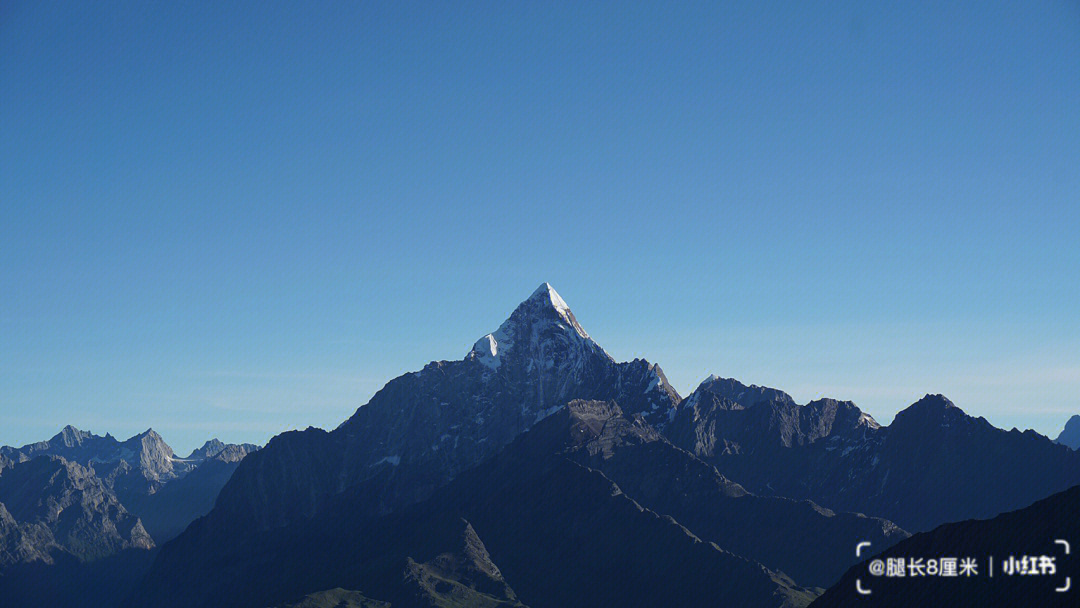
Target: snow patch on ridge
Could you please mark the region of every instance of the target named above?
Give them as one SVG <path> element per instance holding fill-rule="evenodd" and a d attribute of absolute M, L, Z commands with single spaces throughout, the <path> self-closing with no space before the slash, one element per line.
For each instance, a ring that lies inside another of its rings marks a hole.
<path fill-rule="evenodd" d="M 564 317 L 568 316 L 570 310 L 567 304 L 548 282 L 544 282 L 534 293 L 532 297 L 539 295 L 546 295 L 556 310 Z"/>
<path fill-rule="evenodd" d="M 869 427 L 874 429 L 881 428 L 880 424 L 870 415 L 866 413 L 861 413 L 859 420 L 859 424 L 865 424 Z"/>
<path fill-rule="evenodd" d="M 480 363 L 492 369 L 497 369 L 501 363 L 499 356 L 499 343 L 493 334 L 487 334 L 475 343 L 471 352 Z"/>
<path fill-rule="evenodd" d="M 646 392 L 653 390 L 661 389 L 659 375 L 654 373 L 650 382 L 646 389 Z"/>

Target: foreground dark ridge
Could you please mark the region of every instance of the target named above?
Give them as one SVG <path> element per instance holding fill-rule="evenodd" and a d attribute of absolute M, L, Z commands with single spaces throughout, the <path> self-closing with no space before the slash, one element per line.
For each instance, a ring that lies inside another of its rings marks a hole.
<path fill-rule="evenodd" d="M 1080 558 L 1077 554 L 1080 531 L 1080 486 L 1076 486 L 1019 510 L 1002 514 L 988 520 L 971 520 L 943 525 L 929 532 L 920 533 L 872 557 L 878 559 L 904 557 L 907 564 L 914 558 L 930 559 L 945 556 L 974 558 L 978 567 L 976 575 L 951 578 L 927 577 L 904 579 L 870 576 L 867 567 L 869 559 L 855 566 L 835 585 L 813 603 L 814 608 L 857 606 L 900 608 L 914 606 L 950 608 L 957 606 L 1002 606 L 1075 607 L 1078 603 L 1078 585 L 1080 581 Z M 1002 561 L 1011 556 L 1021 557 L 1025 555 L 1054 555 L 1056 572 L 1051 576 L 1009 576 L 1002 571 Z M 1063 546 L 1055 543 L 1055 539 L 1066 539 L 1071 545 L 1070 555 L 1065 555 Z M 1071 591 L 1056 593 L 1054 589 L 1063 587 L 1066 576 L 1071 579 Z M 856 593 L 855 582 L 859 577 L 862 588 L 872 591 L 869 596 Z M 990 577 L 990 556 L 994 556 L 994 576 Z"/>

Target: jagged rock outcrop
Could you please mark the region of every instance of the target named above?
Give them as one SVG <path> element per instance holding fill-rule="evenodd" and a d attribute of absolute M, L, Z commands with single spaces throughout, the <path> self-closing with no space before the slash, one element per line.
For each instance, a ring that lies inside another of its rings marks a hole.
<path fill-rule="evenodd" d="M 796 446 L 809 445 L 823 439 L 835 437 L 860 437 L 869 429 L 875 429 L 880 425 L 850 402 L 822 399 L 800 406 L 789 395 L 778 390 L 753 385 L 748 387 L 732 379 L 722 379 L 711 376 L 680 404 L 678 412 L 664 432 L 675 443 L 702 457 L 762 455 Z"/>
<path fill-rule="evenodd" d="M 226 462 L 237 462 L 242 459 L 247 455 L 259 449 L 259 446 L 252 444 L 227 444 L 216 438 L 206 441 L 203 446 L 194 450 L 185 460 L 197 462 L 203 461 L 209 459 L 217 459 Z"/>
<path fill-rule="evenodd" d="M 463 521 L 464 526 L 459 548 L 438 555 L 424 563 L 419 563 L 411 558 L 407 558 L 404 575 L 403 601 L 398 601 L 395 605 L 411 604 L 419 606 L 442 606 L 446 605 L 479 606 L 494 608 L 524 608 L 492 560 L 486 547 L 473 528 L 467 521 Z"/>
<path fill-rule="evenodd" d="M 151 549 L 155 544 L 138 519 L 127 511 L 112 492 L 92 472 L 77 463 L 49 455 L 18 463 L 0 475 L 0 501 L 5 509 L 0 514 L 0 528 L 4 536 L 0 543 L 4 547 L 1 567 L 20 562 L 38 561 L 52 563 L 57 553 L 65 553 L 85 562 L 109 556 L 127 548 Z"/>

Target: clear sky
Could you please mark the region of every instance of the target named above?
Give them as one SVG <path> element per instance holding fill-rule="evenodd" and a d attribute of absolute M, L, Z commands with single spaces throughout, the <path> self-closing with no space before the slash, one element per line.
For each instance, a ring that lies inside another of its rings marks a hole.
<path fill-rule="evenodd" d="M 458 359 L 544 280 L 554 284 L 587 330 L 618 360 L 642 356 L 659 363 L 683 395 L 710 373 L 783 388 L 801 402 L 824 395 L 853 400 L 883 422 L 927 392 L 940 392 L 998 426 L 1030 428 L 1055 436 L 1080 400 L 1080 2 L 524 3 L 55 3 L 6 1 L 0 7 L 0 445 L 49 438 L 65 424 L 124 437 L 153 426 L 181 453 L 209 438 L 260 442 L 285 429 L 337 425 L 391 378 L 435 359 Z"/>

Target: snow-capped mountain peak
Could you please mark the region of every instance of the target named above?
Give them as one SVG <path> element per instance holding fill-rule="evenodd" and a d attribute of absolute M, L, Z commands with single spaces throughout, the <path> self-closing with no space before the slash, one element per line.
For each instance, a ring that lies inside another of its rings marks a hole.
<path fill-rule="evenodd" d="M 565 301 L 561 297 L 549 283 L 545 282 L 536 289 L 527 301 L 537 301 L 545 305 L 550 304 L 560 316 L 584 338 L 589 338 L 588 334 L 577 322 Z"/>
<path fill-rule="evenodd" d="M 475 360 L 494 370 L 499 369 L 507 358 L 541 359 L 538 363 L 558 365 L 561 356 L 576 353 L 595 355 L 611 360 L 607 353 L 595 343 L 581 326 L 565 301 L 550 284 L 545 282 L 514 310 L 496 331 L 480 338 L 466 356 L 466 360 Z"/>

